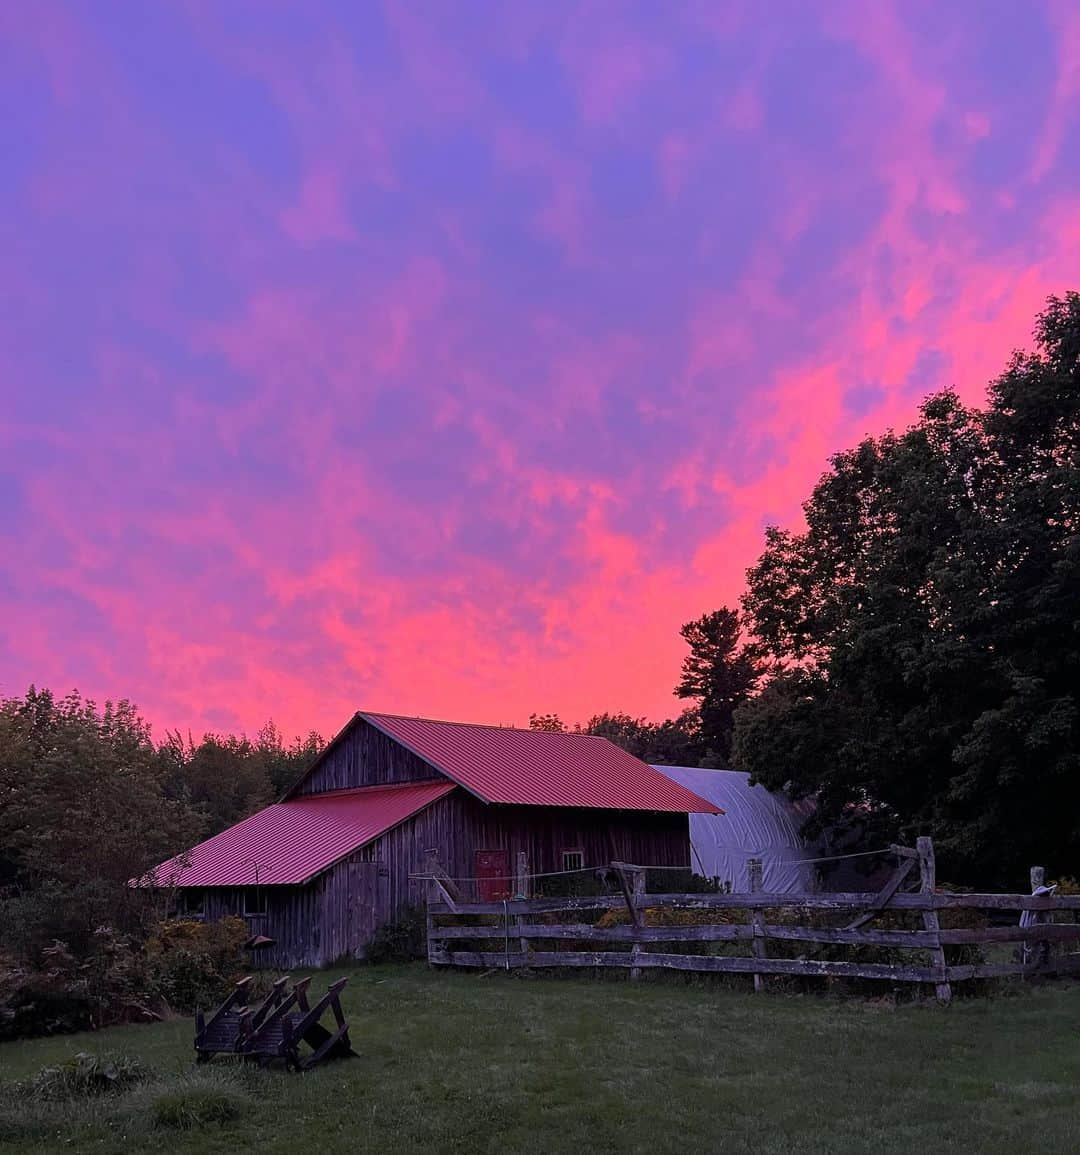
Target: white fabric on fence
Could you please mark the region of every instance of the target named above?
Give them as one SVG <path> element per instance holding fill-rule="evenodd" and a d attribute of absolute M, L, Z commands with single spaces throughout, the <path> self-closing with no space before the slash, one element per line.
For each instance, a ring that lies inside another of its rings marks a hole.
<path fill-rule="evenodd" d="M 750 786 L 749 774 L 731 770 L 654 765 L 658 771 L 726 811 L 723 815 L 690 814 L 691 861 L 695 872 L 730 885 L 733 893 L 749 890 L 747 858 L 759 857 L 763 864 L 763 889 L 773 893 L 798 893 L 813 889 L 814 867 L 803 860 L 813 857 L 799 833 L 806 816 L 785 795 L 771 792 L 761 785 Z"/>
<path fill-rule="evenodd" d="M 1031 910 L 1025 910 L 1021 912 L 1019 924 L 1022 928 L 1036 924 L 1039 912 Z M 1043 896 L 1053 894 L 1057 888 L 1057 884 L 1049 886 L 1041 885 L 1032 890 L 1032 896 Z"/>

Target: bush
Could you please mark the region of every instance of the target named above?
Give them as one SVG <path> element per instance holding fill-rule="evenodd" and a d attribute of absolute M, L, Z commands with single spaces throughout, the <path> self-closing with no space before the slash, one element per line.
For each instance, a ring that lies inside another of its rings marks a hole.
<path fill-rule="evenodd" d="M 244 945 L 250 935 L 244 919 L 233 917 L 209 923 L 192 920 L 172 920 L 160 923 L 152 930 L 145 947 L 146 960 L 152 987 L 173 1009 L 187 1012 L 219 1002 L 246 968 L 248 961 Z"/>
<path fill-rule="evenodd" d="M 43 1068 L 27 1085 L 28 1094 L 36 1099 L 57 1100 L 121 1093 L 146 1080 L 150 1073 L 140 1060 L 117 1053 L 94 1054 L 80 1052 L 70 1059 L 54 1066 Z"/>
<path fill-rule="evenodd" d="M 688 868 L 684 870 L 654 869 L 646 871 L 646 890 L 650 893 L 688 894 L 701 893 L 718 893 L 721 889 L 720 883 L 714 879 L 706 878 Z"/>
<path fill-rule="evenodd" d="M 70 969 L 66 964 L 70 957 L 64 952 L 59 961 L 60 965 L 39 970 L 31 970 L 18 965 L 11 959 L 0 958 L 0 1042 L 22 1037 L 72 1032 L 89 1029 L 93 1026 L 96 1001 L 89 993 L 85 980 L 74 973 L 74 959 Z"/>
<path fill-rule="evenodd" d="M 0 956 L 0 1040 L 93 1029 L 118 1023 L 161 1018 L 172 1010 L 185 1012 L 217 1003 L 246 968 L 247 926 L 241 918 L 228 918 L 215 923 L 176 921 L 157 924 L 143 949 L 136 949 L 130 939 L 103 925 L 94 932 L 89 952 L 78 957 L 59 940 L 41 951 L 34 965 L 22 965 Z"/>
<path fill-rule="evenodd" d="M 427 957 L 426 934 L 426 914 L 422 907 L 411 907 L 401 919 L 380 925 L 367 947 L 366 960 L 373 964 L 406 962 Z"/>
<path fill-rule="evenodd" d="M 0 1041 L 57 1034 L 66 1034 L 92 1029 L 97 1001 L 85 993 L 54 989 L 45 978 L 34 975 L 0 1005 Z"/>

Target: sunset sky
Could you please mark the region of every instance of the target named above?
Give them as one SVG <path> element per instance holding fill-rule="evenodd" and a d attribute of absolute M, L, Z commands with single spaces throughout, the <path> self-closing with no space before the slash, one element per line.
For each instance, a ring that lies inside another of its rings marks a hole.
<path fill-rule="evenodd" d="M 679 624 L 737 598 L 767 523 L 792 525 L 830 453 L 911 418 L 922 395 L 953 383 L 972 402 L 1029 332 L 1047 294 L 1080 287 L 1080 3 L 998 3 L 496 3 L 7 3 L 0 18 L 0 695 L 21 694 L 30 683 L 136 700 L 160 737 L 165 728 L 254 730 L 272 716 L 285 733 L 337 730 L 356 708 L 523 724 L 532 710 L 579 720 L 604 709 L 668 717 L 683 650 Z"/>

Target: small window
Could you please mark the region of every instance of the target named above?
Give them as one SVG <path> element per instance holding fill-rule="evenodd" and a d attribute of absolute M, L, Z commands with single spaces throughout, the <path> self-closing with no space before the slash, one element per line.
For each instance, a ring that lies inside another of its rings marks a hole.
<path fill-rule="evenodd" d="M 180 910 L 183 915 L 189 916 L 203 916 L 205 911 L 205 892 L 200 889 L 193 889 L 185 888 L 181 891 Z"/>
<path fill-rule="evenodd" d="M 566 871 L 581 870 L 585 867 L 584 854 L 581 850 L 564 850 L 562 854 L 562 869 Z"/>
<path fill-rule="evenodd" d="M 267 912 L 266 901 L 266 890 L 262 887 L 248 887 L 243 889 L 243 915 L 248 916 L 265 916 Z"/>

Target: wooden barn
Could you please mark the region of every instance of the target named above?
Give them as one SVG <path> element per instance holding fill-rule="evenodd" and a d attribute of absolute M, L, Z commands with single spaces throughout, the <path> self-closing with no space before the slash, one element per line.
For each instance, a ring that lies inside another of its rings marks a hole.
<path fill-rule="evenodd" d="M 481 901 L 507 896 L 522 852 L 530 875 L 599 867 L 618 860 L 649 866 L 690 866 L 689 814 L 721 814 L 721 809 L 602 738 L 574 733 L 537 731 L 358 712 L 280 801 L 156 868 L 149 881 L 152 885 L 177 888 L 181 911 L 209 919 L 242 914 L 253 934 L 273 940 L 257 957 L 263 965 L 285 968 L 324 965 L 343 957 L 361 957 L 375 930 L 424 898 L 420 884 L 409 876 L 422 872 L 432 850 L 447 873 Z"/>

